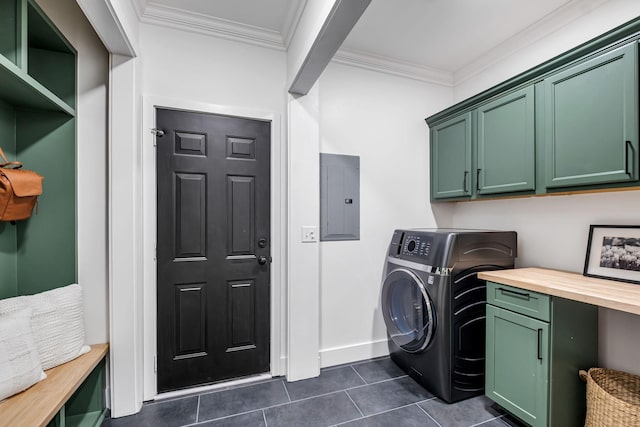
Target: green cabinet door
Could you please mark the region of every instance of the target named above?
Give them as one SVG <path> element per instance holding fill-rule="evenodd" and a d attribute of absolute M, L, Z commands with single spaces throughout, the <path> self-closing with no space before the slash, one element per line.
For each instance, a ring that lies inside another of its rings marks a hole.
<path fill-rule="evenodd" d="M 638 180 L 638 76 L 637 43 L 634 42 L 558 73 L 545 79 L 545 184 L 549 188 L 632 181 Z"/>
<path fill-rule="evenodd" d="M 507 410 L 534 427 L 546 426 L 548 417 L 549 339 L 549 327 L 548 323 L 487 304 L 486 327 L 486 395 Z"/>
<path fill-rule="evenodd" d="M 448 120 L 433 127 L 431 131 L 431 194 L 433 199 L 440 199 L 466 197 L 471 197 L 471 160 L 472 128 L 471 111 Z"/>
<path fill-rule="evenodd" d="M 535 190 L 535 120 L 534 87 L 531 85 L 479 107 L 477 111 L 478 128 L 477 139 L 476 190 L 478 194 L 490 194 L 531 190 Z"/>

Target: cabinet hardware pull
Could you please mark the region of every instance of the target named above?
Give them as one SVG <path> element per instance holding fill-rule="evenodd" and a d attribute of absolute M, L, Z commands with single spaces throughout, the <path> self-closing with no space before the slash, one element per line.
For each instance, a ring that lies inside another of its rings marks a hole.
<path fill-rule="evenodd" d="M 463 182 L 463 192 L 466 193 L 468 192 L 467 185 L 467 179 L 468 171 L 464 171 Z"/>
<path fill-rule="evenodd" d="M 527 299 L 528 301 L 530 298 L 530 294 L 528 293 L 519 292 L 504 288 L 500 287 L 501 288 L 497 288 L 503 293 L 510 294 L 516 296 L 522 297 Z"/>
<path fill-rule="evenodd" d="M 538 329 L 537 331 L 538 337 L 538 343 L 537 356 L 538 360 L 542 360 L 543 359 L 542 354 L 542 348 L 541 350 L 542 344 L 542 334 L 543 330 L 542 329 Z"/>
<path fill-rule="evenodd" d="M 630 140 L 627 140 L 625 144 L 625 155 L 624 159 L 625 165 L 625 172 L 627 175 L 631 175 L 631 171 L 629 169 L 629 147 L 630 149 L 630 146 L 633 151 L 633 146 Z"/>
<path fill-rule="evenodd" d="M 480 177 L 481 170 L 479 167 L 476 172 L 476 187 L 477 191 L 481 191 L 479 179 Z"/>

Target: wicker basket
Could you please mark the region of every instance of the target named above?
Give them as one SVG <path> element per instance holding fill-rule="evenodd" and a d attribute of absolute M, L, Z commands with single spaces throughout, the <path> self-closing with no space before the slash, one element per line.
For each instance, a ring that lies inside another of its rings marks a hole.
<path fill-rule="evenodd" d="M 640 427 L 640 376 L 614 370 L 599 368 L 592 368 L 587 372 L 580 370 L 579 375 L 587 384 L 587 410 L 585 427 Z"/>

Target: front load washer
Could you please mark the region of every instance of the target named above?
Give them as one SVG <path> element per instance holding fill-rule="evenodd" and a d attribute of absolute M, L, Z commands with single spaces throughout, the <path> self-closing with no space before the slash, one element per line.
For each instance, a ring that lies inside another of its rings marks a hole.
<path fill-rule="evenodd" d="M 513 268 L 517 249 L 517 232 L 451 229 L 408 229 L 395 231 L 390 243 L 383 275 L 381 295 L 381 306 L 387 329 L 390 355 L 394 362 L 429 391 L 446 402 L 456 402 L 483 393 L 485 364 L 485 323 L 486 283 L 476 277 L 479 271 Z"/>

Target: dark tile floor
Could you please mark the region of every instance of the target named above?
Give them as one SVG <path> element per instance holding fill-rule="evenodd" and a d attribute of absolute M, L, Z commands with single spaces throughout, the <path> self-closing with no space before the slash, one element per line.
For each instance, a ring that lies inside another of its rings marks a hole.
<path fill-rule="evenodd" d="M 387 357 L 324 369 L 318 378 L 289 383 L 280 377 L 256 383 L 163 401 L 145 403 L 140 413 L 127 417 L 105 420 L 101 427 L 155 426 L 159 427 L 198 426 L 287 427 L 310 426 L 374 426 L 469 427 L 473 426 L 492 427 L 516 426 L 515 422 L 494 407 L 489 399 L 480 396 L 453 404 L 447 404 L 434 396 L 407 376 Z"/>

